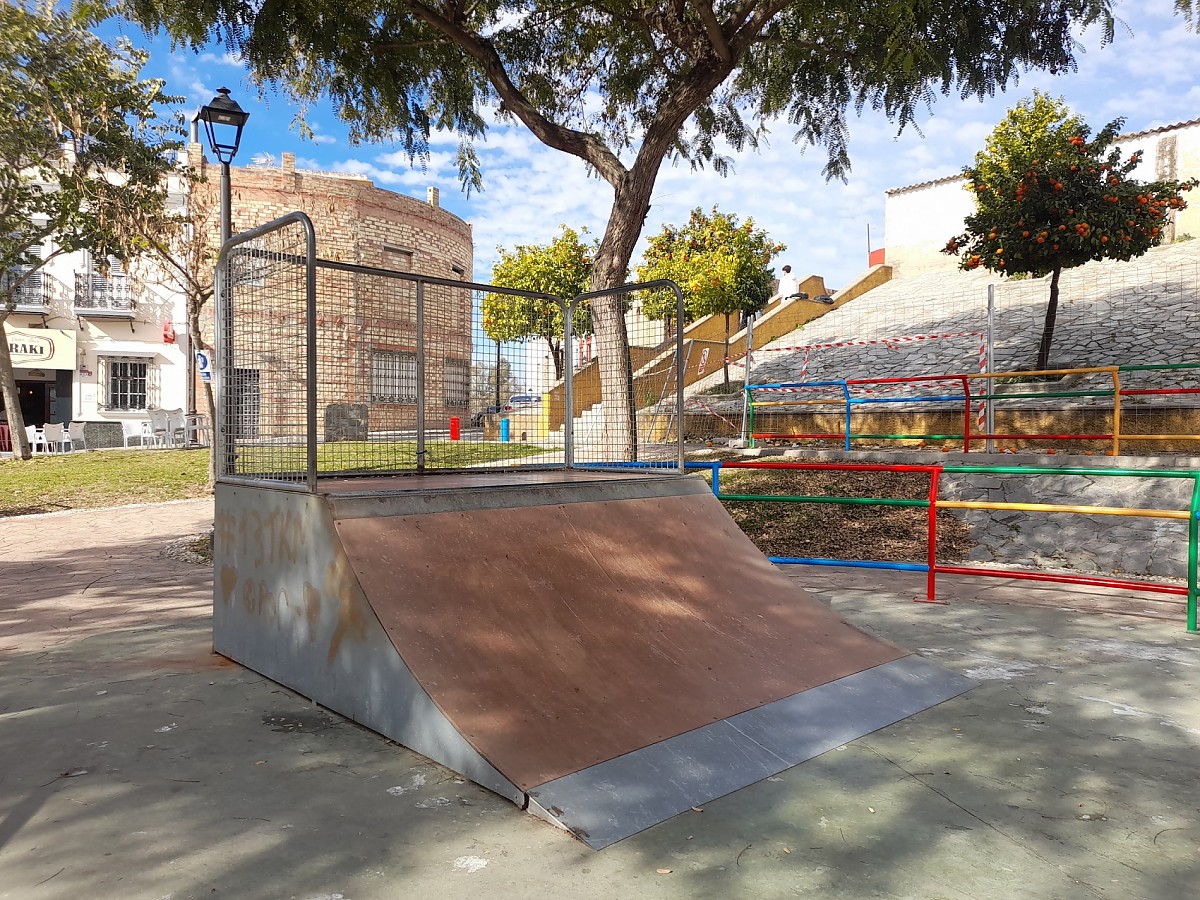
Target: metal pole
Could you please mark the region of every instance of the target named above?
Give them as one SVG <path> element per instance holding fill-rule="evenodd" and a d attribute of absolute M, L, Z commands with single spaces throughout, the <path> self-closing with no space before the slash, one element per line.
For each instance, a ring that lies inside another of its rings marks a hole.
<path fill-rule="evenodd" d="M 425 286 L 423 281 L 418 280 L 416 284 L 416 337 L 417 341 L 416 354 L 417 403 L 416 414 L 416 471 L 423 474 L 425 467 L 425 425 L 426 403 L 425 379 L 426 363 L 425 328 Z"/>
<path fill-rule="evenodd" d="M 495 390 L 495 400 L 496 412 L 499 413 L 501 404 L 500 395 L 501 397 L 501 374 L 501 342 L 497 339 L 496 346 Z"/>
<path fill-rule="evenodd" d="M 686 454 L 684 424 L 685 386 L 684 354 L 683 350 L 684 344 L 682 324 L 685 312 L 684 296 L 679 286 L 672 281 L 670 285 L 676 297 L 676 312 L 677 320 L 675 357 L 676 369 L 676 412 L 678 445 L 677 450 L 677 461 L 680 474 L 684 473 L 686 466 Z"/>
<path fill-rule="evenodd" d="M 740 441 L 743 448 L 748 446 L 747 441 L 747 435 L 749 400 L 748 386 L 750 381 L 750 372 L 752 364 L 754 317 L 748 317 L 746 328 L 746 350 L 744 358 L 743 401 Z"/>
<path fill-rule="evenodd" d="M 219 361 L 215 383 L 218 420 L 215 424 L 214 435 L 219 447 L 218 458 L 221 462 L 221 471 L 216 474 L 234 474 L 235 456 L 231 426 L 230 396 L 225 388 L 232 387 L 233 373 L 233 342 L 232 335 L 233 323 L 232 306 L 229 295 L 230 282 L 228 276 L 229 266 L 227 258 L 225 264 L 217 273 L 220 282 L 215 293 L 215 301 L 219 308 L 217 319 L 220 325 L 217 332 Z M 232 233 L 231 214 L 231 182 L 230 162 L 222 160 L 220 186 L 220 224 L 222 249 L 230 239 Z"/>
<path fill-rule="evenodd" d="M 988 373 L 994 371 L 994 322 L 995 284 L 989 284 L 987 288 L 987 312 L 985 361 Z M 995 392 L 994 388 L 996 381 L 987 379 L 988 386 L 987 395 L 985 402 L 985 423 L 986 431 L 989 436 L 985 441 L 985 452 L 990 453 L 994 452 L 994 443 L 990 435 L 995 434 L 994 407 L 992 396 Z"/>
<path fill-rule="evenodd" d="M 221 245 L 228 241 L 232 234 L 231 217 L 231 206 L 230 161 L 221 161 L 221 187 L 220 208 L 221 230 Z"/>
<path fill-rule="evenodd" d="M 559 301 L 562 309 L 564 334 L 563 345 L 565 349 L 564 372 L 564 421 L 563 425 L 564 447 L 564 464 L 567 469 L 573 468 L 574 460 L 574 432 L 573 427 L 574 391 L 574 362 L 572 349 L 573 327 L 573 318 L 578 298 L 567 301 Z"/>

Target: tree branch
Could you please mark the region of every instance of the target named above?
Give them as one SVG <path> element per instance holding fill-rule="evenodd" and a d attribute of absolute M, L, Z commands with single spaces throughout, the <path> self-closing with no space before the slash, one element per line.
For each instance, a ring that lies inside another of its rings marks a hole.
<path fill-rule="evenodd" d="M 413 3 L 410 7 L 419 18 L 463 48 L 480 66 L 508 111 L 514 115 L 544 144 L 582 159 L 593 167 L 597 173 L 609 183 L 616 186 L 628 172 L 617 156 L 598 136 L 566 127 L 551 120 L 532 104 L 512 81 L 501 58 L 491 43 L 476 32 L 468 30 L 431 7 L 421 3 Z"/>
<path fill-rule="evenodd" d="M 692 0 L 693 4 L 699 13 L 703 22 L 711 44 L 719 57 L 726 63 L 732 62 L 732 51 L 720 24 L 717 19 L 711 4 L 702 0 Z"/>

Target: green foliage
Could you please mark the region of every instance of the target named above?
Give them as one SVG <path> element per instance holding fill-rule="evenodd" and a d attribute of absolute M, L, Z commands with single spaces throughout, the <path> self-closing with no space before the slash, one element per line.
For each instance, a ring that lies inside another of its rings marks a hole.
<path fill-rule="evenodd" d="M 651 237 L 636 275 L 639 281 L 666 279 L 674 280 L 683 290 L 687 320 L 692 321 L 707 315 L 757 311 L 763 307 L 771 296 L 774 275 L 770 267 L 771 260 L 786 247 L 773 241 L 765 231 L 755 228 L 752 218 L 740 224 L 736 214 L 722 213 L 715 206 L 709 215 L 699 208 L 693 210 L 687 224 L 681 228 L 668 225 L 657 235 Z M 643 313 L 651 319 L 674 319 L 677 306 L 674 294 L 668 291 L 648 292 L 643 302 Z"/>
<path fill-rule="evenodd" d="M 31 276 L 57 255 L 87 249 L 102 269 L 111 257 L 123 262 L 152 249 L 148 236 L 163 237 L 182 224 L 166 210 L 168 172 L 173 168 L 173 151 L 180 149 L 181 122 L 160 119 L 162 108 L 176 100 L 163 94 L 162 82 L 138 77 L 147 57 L 122 42 L 111 48 L 88 31 L 101 18 L 103 5 L 82 4 L 64 11 L 47 2 L 32 8 L 10 3 L 0 5 L 0 326 L 15 307 L 18 290 Z M 0 386 L 19 456 L 29 458 L 10 355 L 0 346 Z M 51 237 L 54 245 L 48 252 L 43 248 Z"/>
<path fill-rule="evenodd" d="M 985 268 L 1008 275 L 1051 275 L 1048 302 L 1035 370 L 1048 368 L 1056 317 L 1060 271 L 1101 259 L 1129 260 L 1160 244 L 1171 212 L 1186 207 L 1182 194 L 1198 182 L 1161 181 L 1143 184 L 1129 177 L 1140 161 L 1140 151 L 1125 160 L 1114 142 L 1124 120 L 1113 120 L 1092 138 L 1090 128 L 1061 101 L 1037 92 L 1013 108 L 988 138 L 985 148 L 976 155 L 974 166 L 965 168 L 966 186 L 976 197 L 976 211 L 966 219 L 967 232 L 949 240 L 943 252 L 964 256 L 960 264 L 963 269 Z"/>
<path fill-rule="evenodd" d="M 145 236 L 168 230 L 165 175 L 172 169 L 172 151 L 180 148 L 181 123 L 161 118 L 167 105 L 178 100 L 163 93 L 163 82 L 138 78 L 147 56 L 123 43 L 110 47 L 88 32 L 98 20 L 92 9 L 42 12 L 7 4 L 0 6 L 0 272 L 47 262 L 31 253 L 53 236 L 53 256 L 88 248 L 99 261 L 111 257 L 123 261 L 149 249 Z M 8 279 L 0 316 L 10 310 L 13 294 L 24 278 Z"/>
<path fill-rule="evenodd" d="M 976 196 L 976 211 L 966 219 L 967 232 L 948 241 L 944 252 L 962 255 L 962 269 L 982 267 L 1005 274 L 1025 273 L 1040 276 L 1095 260 L 1135 258 L 1161 242 L 1170 212 L 1186 207 L 1181 192 L 1189 190 L 1195 182 L 1163 181 L 1142 184 L 1129 177 L 1141 158 L 1136 152 L 1123 162 L 1120 148 L 1113 144 L 1124 120 L 1113 120 L 1092 138 L 1090 128 L 1060 100 L 1038 93 L 1013 108 L 989 137 L 973 166 L 964 169 L 968 187 Z"/>
<path fill-rule="evenodd" d="M 387 2 L 248 3 L 243 0 L 125 0 L 129 15 L 151 27 L 164 26 L 182 42 L 201 43 L 215 36 L 243 55 L 263 81 L 279 81 L 301 101 L 329 95 L 357 139 L 398 138 L 414 159 L 426 156 L 431 130 L 454 130 L 461 136 L 461 173 L 468 189 L 480 186 L 473 146 L 487 128 L 480 108 L 495 105 L 503 118 L 517 118 L 550 146 L 613 167 L 621 165 L 614 155 L 654 136 L 654 154 L 727 170 L 720 143 L 736 151 L 756 147 L 773 120 L 786 119 L 799 143 L 828 147 L 828 177 L 844 177 L 849 168 L 847 109 L 878 109 L 904 127 L 939 93 L 984 97 L 1025 68 L 1071 69 L 1077 29 L 1098 23 L 1107 42 L 1113 33 L 1112 0 L 1012 0 L 947 3 L 907 0 L 863 6 L 860 0 L 719 0 L 707 3 L 662 3 L 562 0 L 479 0 L 473 3 Z"/>
<path fill-rule="evenodd" d="M 562 224 L 559 235 L 548 245 L 519 245 L 513 250 L 498 248 L 499 259 L 492 269 L 492 282 L 495 286 L 549 295 L 567 300 L 586 291 L 591 280 L 595 243 L 584 243 L 581 236 L 588 234 L 585 228 L 580 233 Z M 490 292 L 482 299 L 482 325 L 489 338 L 502 342 L 538 337 L 546 340 L 554 357 L 557 377 L 562 377 L 562 343 L 564 336 L 563 312 L 558 304 L 549 299 L 524 297 Z M 573 335 L 582 336 L 592 333 L 591 304 L 582 303 L 577 307 L 572 323 Z"/>

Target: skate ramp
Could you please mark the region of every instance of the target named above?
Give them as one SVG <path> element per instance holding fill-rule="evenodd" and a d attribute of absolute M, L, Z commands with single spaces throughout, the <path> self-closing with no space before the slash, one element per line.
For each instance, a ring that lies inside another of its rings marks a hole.
<path fill-rule="evenodd" d="M 218 650 L 510 798 L 598 848 L 960 693 L 970 683 L 849 625 L 775 569 L 742 534 L 700 478 L 612 476 L 576 482 L 457 488 L 389 490 L 379 482 L 350 480 L 319 496 L 219 486 L 214 642 Z"/>

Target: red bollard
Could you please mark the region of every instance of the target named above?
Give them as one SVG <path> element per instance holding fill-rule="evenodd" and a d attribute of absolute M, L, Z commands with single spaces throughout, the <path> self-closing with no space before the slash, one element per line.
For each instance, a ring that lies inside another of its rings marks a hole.
<path fill-rule="evenodd" d="M 460 420 L 458 416 L 454 416 L 449 419 L 450 425 L 450 441 L 456 441 L 460 440 Z"/>

